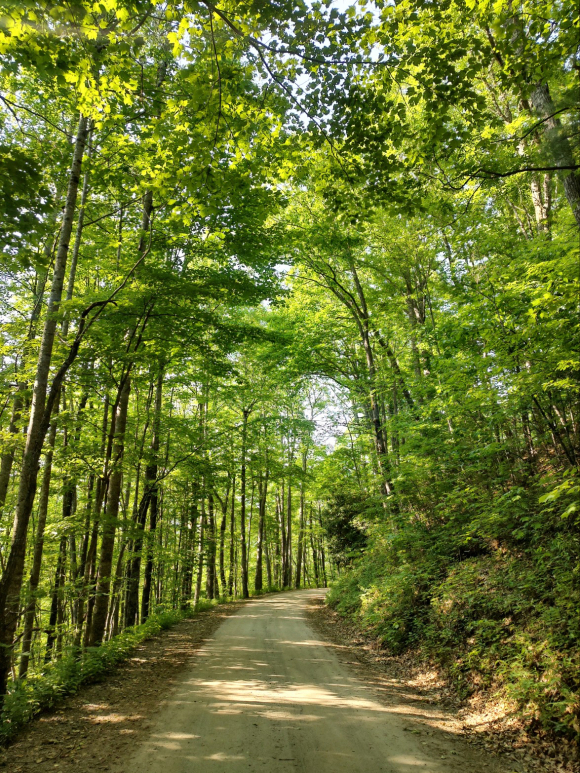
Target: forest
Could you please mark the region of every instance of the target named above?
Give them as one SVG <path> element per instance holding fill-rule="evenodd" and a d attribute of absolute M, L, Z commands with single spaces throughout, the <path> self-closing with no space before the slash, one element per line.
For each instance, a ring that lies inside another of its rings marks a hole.
<path fill-rule="evenodd" d="M 580 732 L 579 515 L 580 412 L 578 399 L 580 174 L 578 8 L 571 0 L 380 0 L 351 4 L 326 0 L 41 0 L 0 3 L 0 324 L 0 696 L 4 735 L 43 704 L 43 691 L 65 690 L 98 655 L 207 604 L 284 589 L 329 586 L 328 603 L 391 654 L 413 652 L 442 669 L 461 697 L 483 690 L 499 691 L 536 733 L 572 739 Z"/>

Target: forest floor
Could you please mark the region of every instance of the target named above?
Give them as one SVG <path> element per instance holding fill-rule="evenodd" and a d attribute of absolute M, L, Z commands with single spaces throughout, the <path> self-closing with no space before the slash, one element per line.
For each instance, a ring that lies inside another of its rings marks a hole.
<path fill-rule="evenodd" d="M 576 748 L 574 744 L 563 741 L 556 742 L 530 734 L 525 725 L 514 713 L 513 708 L 495 697 L 493 692 L 479 692 L 468 700 L 461 700 L 438 669 L 429 666 L 413 653 L 397 657 L 390 656 L 380 649 L 375 642 L 364 637 L 354 624 L 347 621 L 323 603 L 323 599 L 314 599 L 308 613 L 309 622 L 321 636 L 336 647 L 340 658 L 349 664 L 360 678 L 373 685 L 383 700 L 389 702 L 408 699 L 437 707 L 444 713 L 446 730 L 466 739 L 469 744 L 492 753 L 504 760 L 505 770 L 511 770 L 510 765 L 513 761 L 526 773 L 580 773 Z"/>
<path fill-rule="evenodd" d="M 0 751 L 0 768 L 15 773 L 55 770 L 59 773 L 132 773 L 177 773 L 192 770 L 236 773 L 241 770 L 326 772 L 385 771 L 396 773 L 420 769 L 426 773 L 520 773 L 531 771 L 572 770 L 538 755 L 528 746 L 497 744 L 494 735 L 477 736 L 475 744 L 469 723 L 450 694 L 446 695 L 436 680 L 381 655 L 323 605 L 321 591 L 301 591 L 222 605 L 182 622 L 137 647 L 129 660 L 102 682 L 88 686 L 31 722 L 7 749 Z"/>

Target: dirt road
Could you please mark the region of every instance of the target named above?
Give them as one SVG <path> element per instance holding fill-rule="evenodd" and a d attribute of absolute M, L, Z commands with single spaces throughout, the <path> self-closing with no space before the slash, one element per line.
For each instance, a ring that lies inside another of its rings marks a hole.
<path fill-rule="evenodd" d="M 501 773 L 520 770 L 516 765 L 474 750 L 437 720 L 437 709 L 414 704 L 383 702 L 368 684 L 359 680 L 307 624 L 305 613 L 309 601 L 322 592 L 309 590 L 273 595 L 247 605 L 225 621 L 201 649 L 193 666 L 183 673 L 151 725 L 149 735 L 139 742 L 132 755 L 112 766 L 119 773 L 237 773 L 244 771 L 325 773 Z"/>

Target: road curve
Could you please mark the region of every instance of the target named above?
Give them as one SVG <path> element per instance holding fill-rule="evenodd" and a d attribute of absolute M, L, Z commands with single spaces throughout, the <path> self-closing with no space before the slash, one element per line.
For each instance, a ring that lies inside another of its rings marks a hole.
<path fill-rule="evenodd" d="M 490 773 L 517 769 L 512 764 L 502 768 L 494 758 L 474 754 L 474 750 L 448 732 L 438 732 L 433 738 L 411 732 L 425 719 L 421 707 L 410 713 L 408 707 L 386 704 L 378 699 L 370 686 L 359 680 L 306 623 L 305 610 L 309 601 L 323 591 L 309 590 L 271 595 L 249 603 L 225 621 L 203 647 L 193 665 L 171 691 L 156 716 L 149 735 L 117 769 L 126 773 L 238 773 L 250 771 L 269 773 L 439 773 Z"/>

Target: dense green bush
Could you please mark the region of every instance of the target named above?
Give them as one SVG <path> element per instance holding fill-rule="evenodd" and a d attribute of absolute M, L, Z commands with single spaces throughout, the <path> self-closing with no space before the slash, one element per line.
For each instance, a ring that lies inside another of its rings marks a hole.
<path fill-rule="evenodd" d="M 504 507 L 516 497 L 513 491 L 502 495 L 504 504 L 481 508 L 482 517 L 472 514 L 471 523 L 477 530 L 467 536 L 471 544 L 479 544 L 474 556 L 465 551 L 466 535 L 459 512 L 425 529 L 415 521 L 400 524 L 394 535 L 391 527 L 371 527 L 369 548 L 335 584 L 327 600 L 340 614 L 350 617 L 369 635 L 378 639 L 394 655 L 412 648 L 439 664 L 464 698 L 476 689 L 493 688 L 515 701 L 531 724 L 555 733 L 572 736 L 580 730 L 580 654 L 578 650 L 580 635 L 577 543 L 571 523 L 570 498 L 543 494 L 534 511 L 531 497 L 526 498 L 527 508 Z"/>

